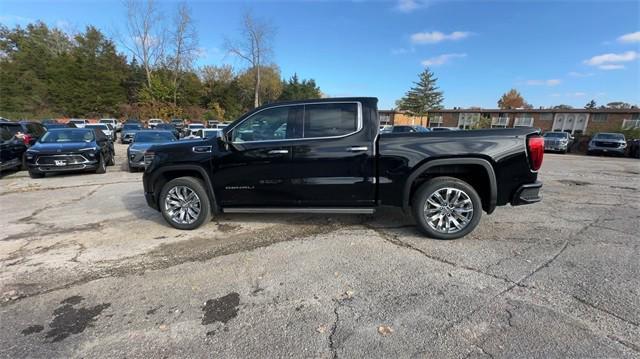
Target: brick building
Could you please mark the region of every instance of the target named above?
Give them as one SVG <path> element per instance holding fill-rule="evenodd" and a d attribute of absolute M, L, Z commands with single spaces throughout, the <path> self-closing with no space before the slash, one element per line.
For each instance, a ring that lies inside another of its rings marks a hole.
<path fill-rule="evenodd" d="M 588 134 L 605 131 L 617 131 L 621 129 L 640 128 L 640 109 L 634 109 L 515 109 L 511 110 L 491 109 L 445 109 L 432 112 L 423 117 L 412 116 L 402 112 L 393 110 L 379 110 L 381 124 L 397 125 L 406 124 L 421 125 L 425 127 L 455 127 L 463 129 L 482 127 L 502 128 L 509 127 L 533 127 L 540 128 L 544 131 L 565 131 L 574 134 Z"/>

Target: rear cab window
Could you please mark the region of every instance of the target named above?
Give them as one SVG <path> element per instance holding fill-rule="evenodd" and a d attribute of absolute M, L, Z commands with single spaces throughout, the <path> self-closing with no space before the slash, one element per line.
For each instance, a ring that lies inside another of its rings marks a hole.
<path fill-rule="evenodd" d="M 359 126 L 358 103 L 329 103 L 321 104 L 313 104 L 305 105 L 304 110 L 303 128 L 302 130 L 304 138 L 311 138 L 334 137 L 347 135 L 359 131 Z"/>

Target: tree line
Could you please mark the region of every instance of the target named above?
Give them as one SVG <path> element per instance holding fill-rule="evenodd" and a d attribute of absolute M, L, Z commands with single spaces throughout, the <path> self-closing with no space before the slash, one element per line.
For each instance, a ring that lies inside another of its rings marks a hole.
<path fill-rule="evenodd" d="M 429 112 L 436 112 L 443 108 L 444 95 L 437 85 L 437 79 L 432 71 L 427 68 L 418 75 L 418 79 L 400 100 L 396 101 L 396 106 L 398 110 L 404 111 L 413 116 L 422 117 L 427 116 Z M 500 97 L 497 103 L 499 109 L 531 109 L 534 107 L 527 102 L 517 89 L 511 89 Z M 617 101 L 598 106 L 595 100 L 591 100 L 583 107 L 587 109 L 636 109 L 638 105 L 632 105 L 625 102 Z M 551 107 L 554 109 L 572 109 L 572 106 L 562 104 Z"/>
<path fill-rule="evenodd" d="M 9 118 L 104 117 L 133 118 L 175 118 L 233 120 L 246 111 L 268 102 L 322 97 L 322 92 L 313 79 L 301 79 L 295 74 L 288 79 L 283 79 L 279 67 L 271 61 L 273 29 L 269 23 L 255 18 L 248 12 L 242 19 L 242 30 L 238 37 L 225 40 L 225 49 L 246 61 L 246 67 L 238 69 L 226 64 L 195 66 L 199 52 L 197 36 L 189 8 L 184 4 L 179 4 L 173 18 L 161 15 L 155 2 L 151 0 L 142 2 L 130 0 L 125 3 L 127 18 L 127 34 L 116 34 L 112 39 L 95 27 L 89 26 L 82 32 L 71 35 L 58 28 L 39 22 L 11 28 L 0 24 L 0 115 Z M 119 44 L 127 53 L 119 51 Z"/>

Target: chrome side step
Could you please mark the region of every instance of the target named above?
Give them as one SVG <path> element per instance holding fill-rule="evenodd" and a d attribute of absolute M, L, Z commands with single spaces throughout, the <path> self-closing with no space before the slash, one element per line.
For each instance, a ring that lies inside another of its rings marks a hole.
<path fill-rule="evenodd" d="M 310 213 L 352 214 L 371 214 L 375 213 L 375 208 L 333 208 L 313 207 L 275 208 L 265 208 L 235 207 L 233 208 L 224 208 L 221 210 L 225 213 Z"/>

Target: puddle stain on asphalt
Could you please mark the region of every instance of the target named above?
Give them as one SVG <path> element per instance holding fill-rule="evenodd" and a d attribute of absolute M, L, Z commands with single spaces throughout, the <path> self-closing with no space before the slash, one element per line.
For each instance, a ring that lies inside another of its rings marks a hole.
<path fill-rule="evenodd" d="M 73 334 L 78 334 L 82 332 L 93 323 L 101 312 L 110 307 L 111 303 L 104 303 L 88 308 L 84 307 L 80 308 L 74 308 L 74 306 L 80 303 L 84 298 L 80 296 L 73 296 L 61 301 L 61 306 L 53 311 L 54 318 L 49 324 L 50 329 L 46 332 L 45 337 L 50 338 L 52 343 L 61 341 Z M 32 325 L 22 331 L 22 335 L 27 335 L 40 332 L 44 330 L 43 325 Z"/>
<path fill-rule="evenodd" d="M 25 336 L 28 335 L 41 332 L 45 328 L 41 325 L 31 325 L 20 332 Z"/>
<path fill-rule="evenodd" d="M 217 322 L 226 323 L 233 318 L 237 316 L 239 301 L 239 293 L 232 292 L 222 297 L 207 300 L 202 309 L 204 313 L 202 320 L 202 325 L 208 325 Z"/>

